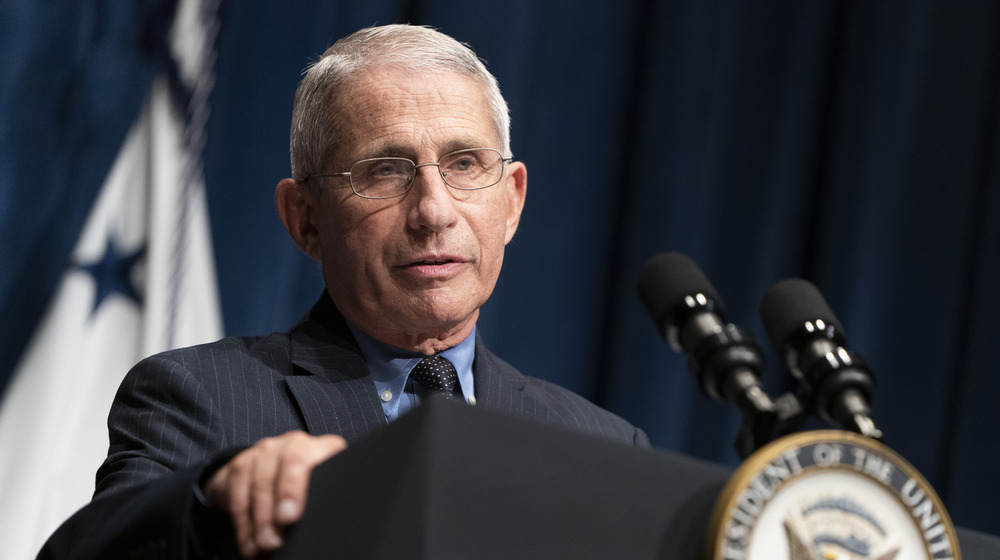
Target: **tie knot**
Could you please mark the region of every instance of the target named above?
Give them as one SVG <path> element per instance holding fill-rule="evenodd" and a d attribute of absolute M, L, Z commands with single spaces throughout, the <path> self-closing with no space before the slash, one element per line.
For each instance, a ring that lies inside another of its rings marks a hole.
<path fill-rule="evenodd" d="M 439 355 L 434 355 L 422 359 L 410 372 L 410 378 L 416 381 L 425 388 L 433 392 L 439 392 L 450 398 L 456 387 L 458 380 L 457 372 L 453 364 L 445 358 Z"/>

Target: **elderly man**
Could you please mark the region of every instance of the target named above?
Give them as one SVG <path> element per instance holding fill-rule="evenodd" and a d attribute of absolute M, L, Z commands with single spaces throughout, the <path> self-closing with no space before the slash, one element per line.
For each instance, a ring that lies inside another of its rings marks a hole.
<path fill-rule="evenodd" d="M 180 558 L 211 550 L 219 522 L 232 523 L 240 553 L 250 558 L 281 547 L 283 530 L 302 516 L 311 468 L 418 404 L 427 391 L 444 391 L 473 404 L 501 410 L 636 445 L 648 445 L 645 433 L 567 390 L 523 375 L 491 353 L 475 333 L 480 306 L 488 299 L 498 278 L 506 245 L 517 229 L 526 194 L 527 168 L 510 157 L 508 111 L 495 80 L 471 50 L 449 37 L 425 27 L 393 25 L 362 30 L 336 43 L 309 69 L 296 94 L 291 135 L 292 177 L 278 183 L 275 198 L 280 219 L 301 250 L 321 263 L 326 290 L 307 317 L 290 332 L 261 337 L 225 339 L 213 344 L 167 352 L 141 361 L 124 381 L 109 418 L 111 445 L 108 458 L 99 471 L 95 500 L 60 529 L 47 545 L 42 557 L 109 557 L 127 554 Z"/>

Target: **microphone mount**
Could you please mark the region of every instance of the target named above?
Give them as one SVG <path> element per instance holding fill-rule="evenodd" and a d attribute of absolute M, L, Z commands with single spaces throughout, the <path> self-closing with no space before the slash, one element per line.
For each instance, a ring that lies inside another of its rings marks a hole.
<path fill-rule="evenodd" d="M 809 409 L 826 422 L 880 441 L 882 434 L 871 418 L 870 404 L 876 388 L 874 374 L 860 355 L 847 349 L 843 328 L 818 289 L 806 280 L 793 278 L 778 282 L 764 297 L 760 305 L 761 318 L 775 349 L 784 359 L 789 371 L 799 380 L 802 398 Z"/>
<path fill-rule="evenodd" d="M 785 346 L 786 364 L 790 372 L 804 384 L 807 393 L 811 396 L 816 412 L 821 419 L 832 424 L 839 424 L 845 429 L 880 440 L 883 435 L 870 417 L 870 404 L 875 392 L 874 376 L 866 361 L 857 353 L 846 348 L 846 340 L 838 326 L 818 318 L 803 322 L 800 328 L 793 332 Z"/>
<path fill-rule="evenodd" d="M 736 405 L 742 414 L 742 424 L 734 445 L 738 454 L 744 459 L 771 440 L 777 416 L 776 407 L 761 386 L 760 378 L 764 363 L 762 351 L 749 331 L 726 321 L 722 300 L 697 266 L 687 257 L 678 253 L 666 253 L 650 259 L 640 276 L 639 291 L 645 305 L 663 337 L 674 351 L 688 353 L 688 366 L 703 394 L 716 401 L 727 401 Z"/>

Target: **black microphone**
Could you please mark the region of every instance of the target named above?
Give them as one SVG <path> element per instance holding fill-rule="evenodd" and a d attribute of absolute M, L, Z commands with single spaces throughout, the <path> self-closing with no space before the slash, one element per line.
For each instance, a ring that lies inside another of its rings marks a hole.
<path fill-rule="evenodd" d="M 807 400 L 822 419 L 832 424 L 839 424 L 845 429 L 878 439 L 883 436 L 870 417 L 870 405 L 875 389 L 874 375 L 860 355 L 847 349 L 844 329 L 817 288 L 806 280 L 792 278 L 777 283 L 763 298 L 760 307 L 760 314 L 769 338 L 791 372 L 802 384 Z"/>
<path fill-rule="evenodd" d="M 689 367 L 703 393 L 714 400 L 733 402 L 742 411 L 744 422 L 736 442 L 737 451 L 743 458 L 770 441 L 776 417 L 775 405 L 761 387 L 760 376 L 764 366 L 762 352 L 749 331 L 725 321 L 725 309 L 722 299 L 696 264 L 684 254 L 669 252 L 656 256 L 645 264 L 639 276 L 638 289 L 640 297 L 662 336 L 675 351 L 688 353 Z"/>

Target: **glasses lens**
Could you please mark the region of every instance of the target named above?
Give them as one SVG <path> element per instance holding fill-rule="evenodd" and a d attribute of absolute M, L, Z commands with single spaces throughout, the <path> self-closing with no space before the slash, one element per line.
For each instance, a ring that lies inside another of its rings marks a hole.
<path fill-rule="evenodd" d="M 400 195 L 405 192 L 414 173 L 414 165 L 411 161 L 401 158 L 378 158 L 359 161 L 353 165 L 350 174 L 351 183 L 355 192 L 360 196 L 372 198 L 387 198 Z"/>
<path fill-rule="evenodd" d="M 440 170 L 447 183 L 456 188 L 463 189 L 478 189 L 485 188 L 497 183 L 501 179 L 503 172 L 503 165 L 500 153 L 494 150 L 483 148 L 457 151 L 446 155 L 440 160 Z"/>

